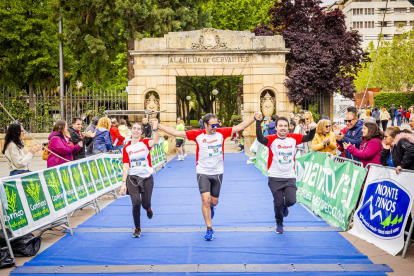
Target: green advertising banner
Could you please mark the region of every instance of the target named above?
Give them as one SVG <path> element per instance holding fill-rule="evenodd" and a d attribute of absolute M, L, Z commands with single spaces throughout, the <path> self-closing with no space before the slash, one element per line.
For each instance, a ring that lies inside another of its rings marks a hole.
<path fill-rule="evenodd" d="M 90 195 L 94 194 L 96 192 L 93 180 L 91 174 L 90 170 L 87 163 L 85 162 L 81 162 L 80 165 L 82 172 L 86 185 L 87 190 Z"/>
<path fill-rule="evenodd" d="M 94 180 L 97 190 L 99 191 L 103 189 L 103 185 L 102 180 L 99 175 L 98 168 L 96 164 L 95 160 L 92 160 L 88 161 L 92 173 L 93 179 Z"/>
<path fill-rule="evenodd" d="M 78 164 L 77 164 L 69 166 L 72 173 L 72 178 L 73 178 L 77 194 L 78 194 L 78 198 L 81 199 L 87 197 L 87 194 L 83 180 L 81 176 L 80 171 Z"/>
<path fill-rule="evenodd" d="M 27 176 L 21 178 L 23 190 L 24 190 L 28 204 L 33 220 L 36 221 L 40 219 L 49 215 L 50 214 L 50 210 L 44 193 L 40 179 L 38 173 Z"/>
<path fill-rule="evenodd" d="M 123 159 L 112 159 L 111 161 L 116 174 L 117 182 L 122 181 L 122 177 L 123 169 L 121 168 L 122 160 Z"/>
<path fill-rule="evenodd" d="M 258 150 L 256 157 L 255 167 L 259 169 L 262 173 L 263 175 L 268 176 L 267 171 L 268 168 L 267 167 L 268 162 L 269 150 L 267 147 L 260 144 Z"/>
<path fill-rule="evenodd" d="M 357 202 L 363 181 L 367 173 L 366 169 L 355 165 L 350 162 L 340 163 L 334 163 L 327 155 L 316 152 L 312 152 L 296 159 L 297 187 L 297 201 L 307 205 L 317 214 L 332 225 L 346 230 L 348 226 L 348 219 Z"/>
<path fill-rule="evenodd" d="M 105 187 L 109 187 L 111 184 L 109 180 L 108 173 L 107 173 L 103 159 L 99 158 L 100 159 L 96 159 L 98 166 L 103 182 L 103 183 Z"/>
<path fill-rule="evenodd" d="M 28 225 L 27 219 L 16 185 L 16 181 L 3 182 L 6 194 L 8 207 L 5 211 L 6 213 L 5 217 L 5 221 L 9 224 L 13 231 L 17 230 Z"/>
<path fill-rule="evenodd" d="M 104 158 L 105 163 L 107 170 L 109 174 L 109 177 L 111 184 L 116 184 L 118 182 L 115 171 L 112 165 L 111 159 L 109 158 Z"/>
<path fill-rule="evenodd" d="M 62 188 L 59 180 L 58 173 L 56 169 L 50 169 L 43 172 L 43 175 L 45 179 L 46 183 L 55 211 L 57 211 L 65 207 L 66 205 L 64 199 Z"/>
<path fill-rule="evenodd" d="M 64 167 L 60 167 L 59 170 L 63 184 L 64 188 L 66 192 L 66 197 L 68 205 L 69 204 L 71 204 L 77 201 L 77 197 L 70 178 L 70 175 L 68 166 L 62 166 Z"/>

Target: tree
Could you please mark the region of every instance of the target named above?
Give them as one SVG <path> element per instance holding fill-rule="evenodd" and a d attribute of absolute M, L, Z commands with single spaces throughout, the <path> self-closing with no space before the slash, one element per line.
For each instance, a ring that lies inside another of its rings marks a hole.
<path fill-rule="evenodd" d="M 130 55 L 130 51 L 134 50 L 134 40 L 139 40 L 144 37 L 152 37 L 162 35 L 170 31 L 184 31 L 195 30 L 200 28 L 209 27 L 210 16 L 208 12 L 202 10 L 200 5 L 204 2 L 200 0 L 190 0 L 180 1 L 166 0 L 162 1 L 156 0 L 115 0 L 115 11 L 119 14 L 120 24 L 123 30 L 122 36 L 126 41 L 126 46 L 128 73 L 128 81 L 134 77 L 132 58 Z"/>
<path fill-rule="evenodd" d="M 269 10 L 274 4 L 274 0 L 210 0 L 205 3 L 204 9 L 211 12 L 212 19 L 211 22 L 213 28 L 220 29 L 238 30 L 240 31 L 251 30 L 260 24 L 264 24 L 268 22 L 270 18 L 268 14 Z"/>
<path fill-rule="evenodd" d="M 328 95 L 338 92 L 348 98 L 353 98 L 356 91 L 353 82 L 356 74 L 361 67 L 361 62 L 365 61 L 366 55 L 360 46 L 362 41 L 357 31 L 347 31 L 345 24 L 345 15 L 339 10 L 324 12 L 320 6 L 321 0 L 285 0 L 275 2 L 275 6 L 270 10 L 271 16 L 271 23 L 277 33 L 282 35 L 291 51 L 286 57 L 287 65 L 287 76 L 290 78 L 285 81 L 285 85 L 289 89 L 288 96 L 291 101 L 297 104 L 307 99 L 311 99 L 318 93 Z"/>
<path fill-rule="evenodd" d="M 392 41 L 381 40 L 378 49 L 377 56 L 369 86 L 380 88 L 384 91 L 394 91 L 401 92 L 404 86 L 409 90 L 414 84 L 414 27 L 410 30 L 402 33 L 398 36 L 393 37 Z M 358 73 L 355 83 L 358 90 L 365 89 L 368 82 L 369 75 L 371 70 L 372 62 L 363 63 L 363 68 Z M 376 51 L 374 43 L 372 41 L 366 50 L 370 53 L 370 57 L 373 62 Z"/>
<path fill-rule="evenodd" d="M 58 39 L 57 35 L 58 31 L 57 25 L 50 20 L 49 16 L 51 12 L 50 5 L 50 1 L 42 1 L 38 0 L 28 1 L 17 0 L 15 1 L 2 1 L 0 5 L 0 84 L 21 89 L 28 88 L 31 98 L 33 95 L 35 87 L 44 88 L 53 77 L 58 75 Z"/>

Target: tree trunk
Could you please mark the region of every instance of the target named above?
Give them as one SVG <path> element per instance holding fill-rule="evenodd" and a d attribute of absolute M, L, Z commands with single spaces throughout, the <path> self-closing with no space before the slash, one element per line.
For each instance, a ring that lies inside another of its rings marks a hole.
<path fill-rule="evenodd" d="M 129 40 L 128 39 L 126 44 L 127 48 L 127 65 L 128 77 L 128 81 L 132 80 L 134 77 L 134 69 L 133 58 L 129 52 L 134 50 L 134 40 L 132 39 Z"/>
<path fill-rule="evenodd" d="M 28 84 L 29 88 L 29 108 L 33 113 L 34 116 L 29 121 L 30 132 L 35 132 L 35 111 L 35 107 L 34 90 L 34 86 L 32 81 L 32 77 L 30 77 L 29 80 Z"/>

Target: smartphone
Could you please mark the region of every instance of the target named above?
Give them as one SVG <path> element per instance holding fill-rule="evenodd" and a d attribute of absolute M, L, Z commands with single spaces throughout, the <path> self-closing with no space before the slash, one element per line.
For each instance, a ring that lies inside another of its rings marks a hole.
<path fill-rule="evenodd" d="M 301 119 L 301 123 L 304 124 L 305 124 L 305 119 Z"/>

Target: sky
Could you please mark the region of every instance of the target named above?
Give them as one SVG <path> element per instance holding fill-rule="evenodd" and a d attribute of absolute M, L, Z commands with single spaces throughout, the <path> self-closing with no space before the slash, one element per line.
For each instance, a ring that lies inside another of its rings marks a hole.
<path fill-rule="evenodd" d="M 332 4 L 337 0 L 322 0 L 323 3 L 320 5 L 324 6 Z"/>

